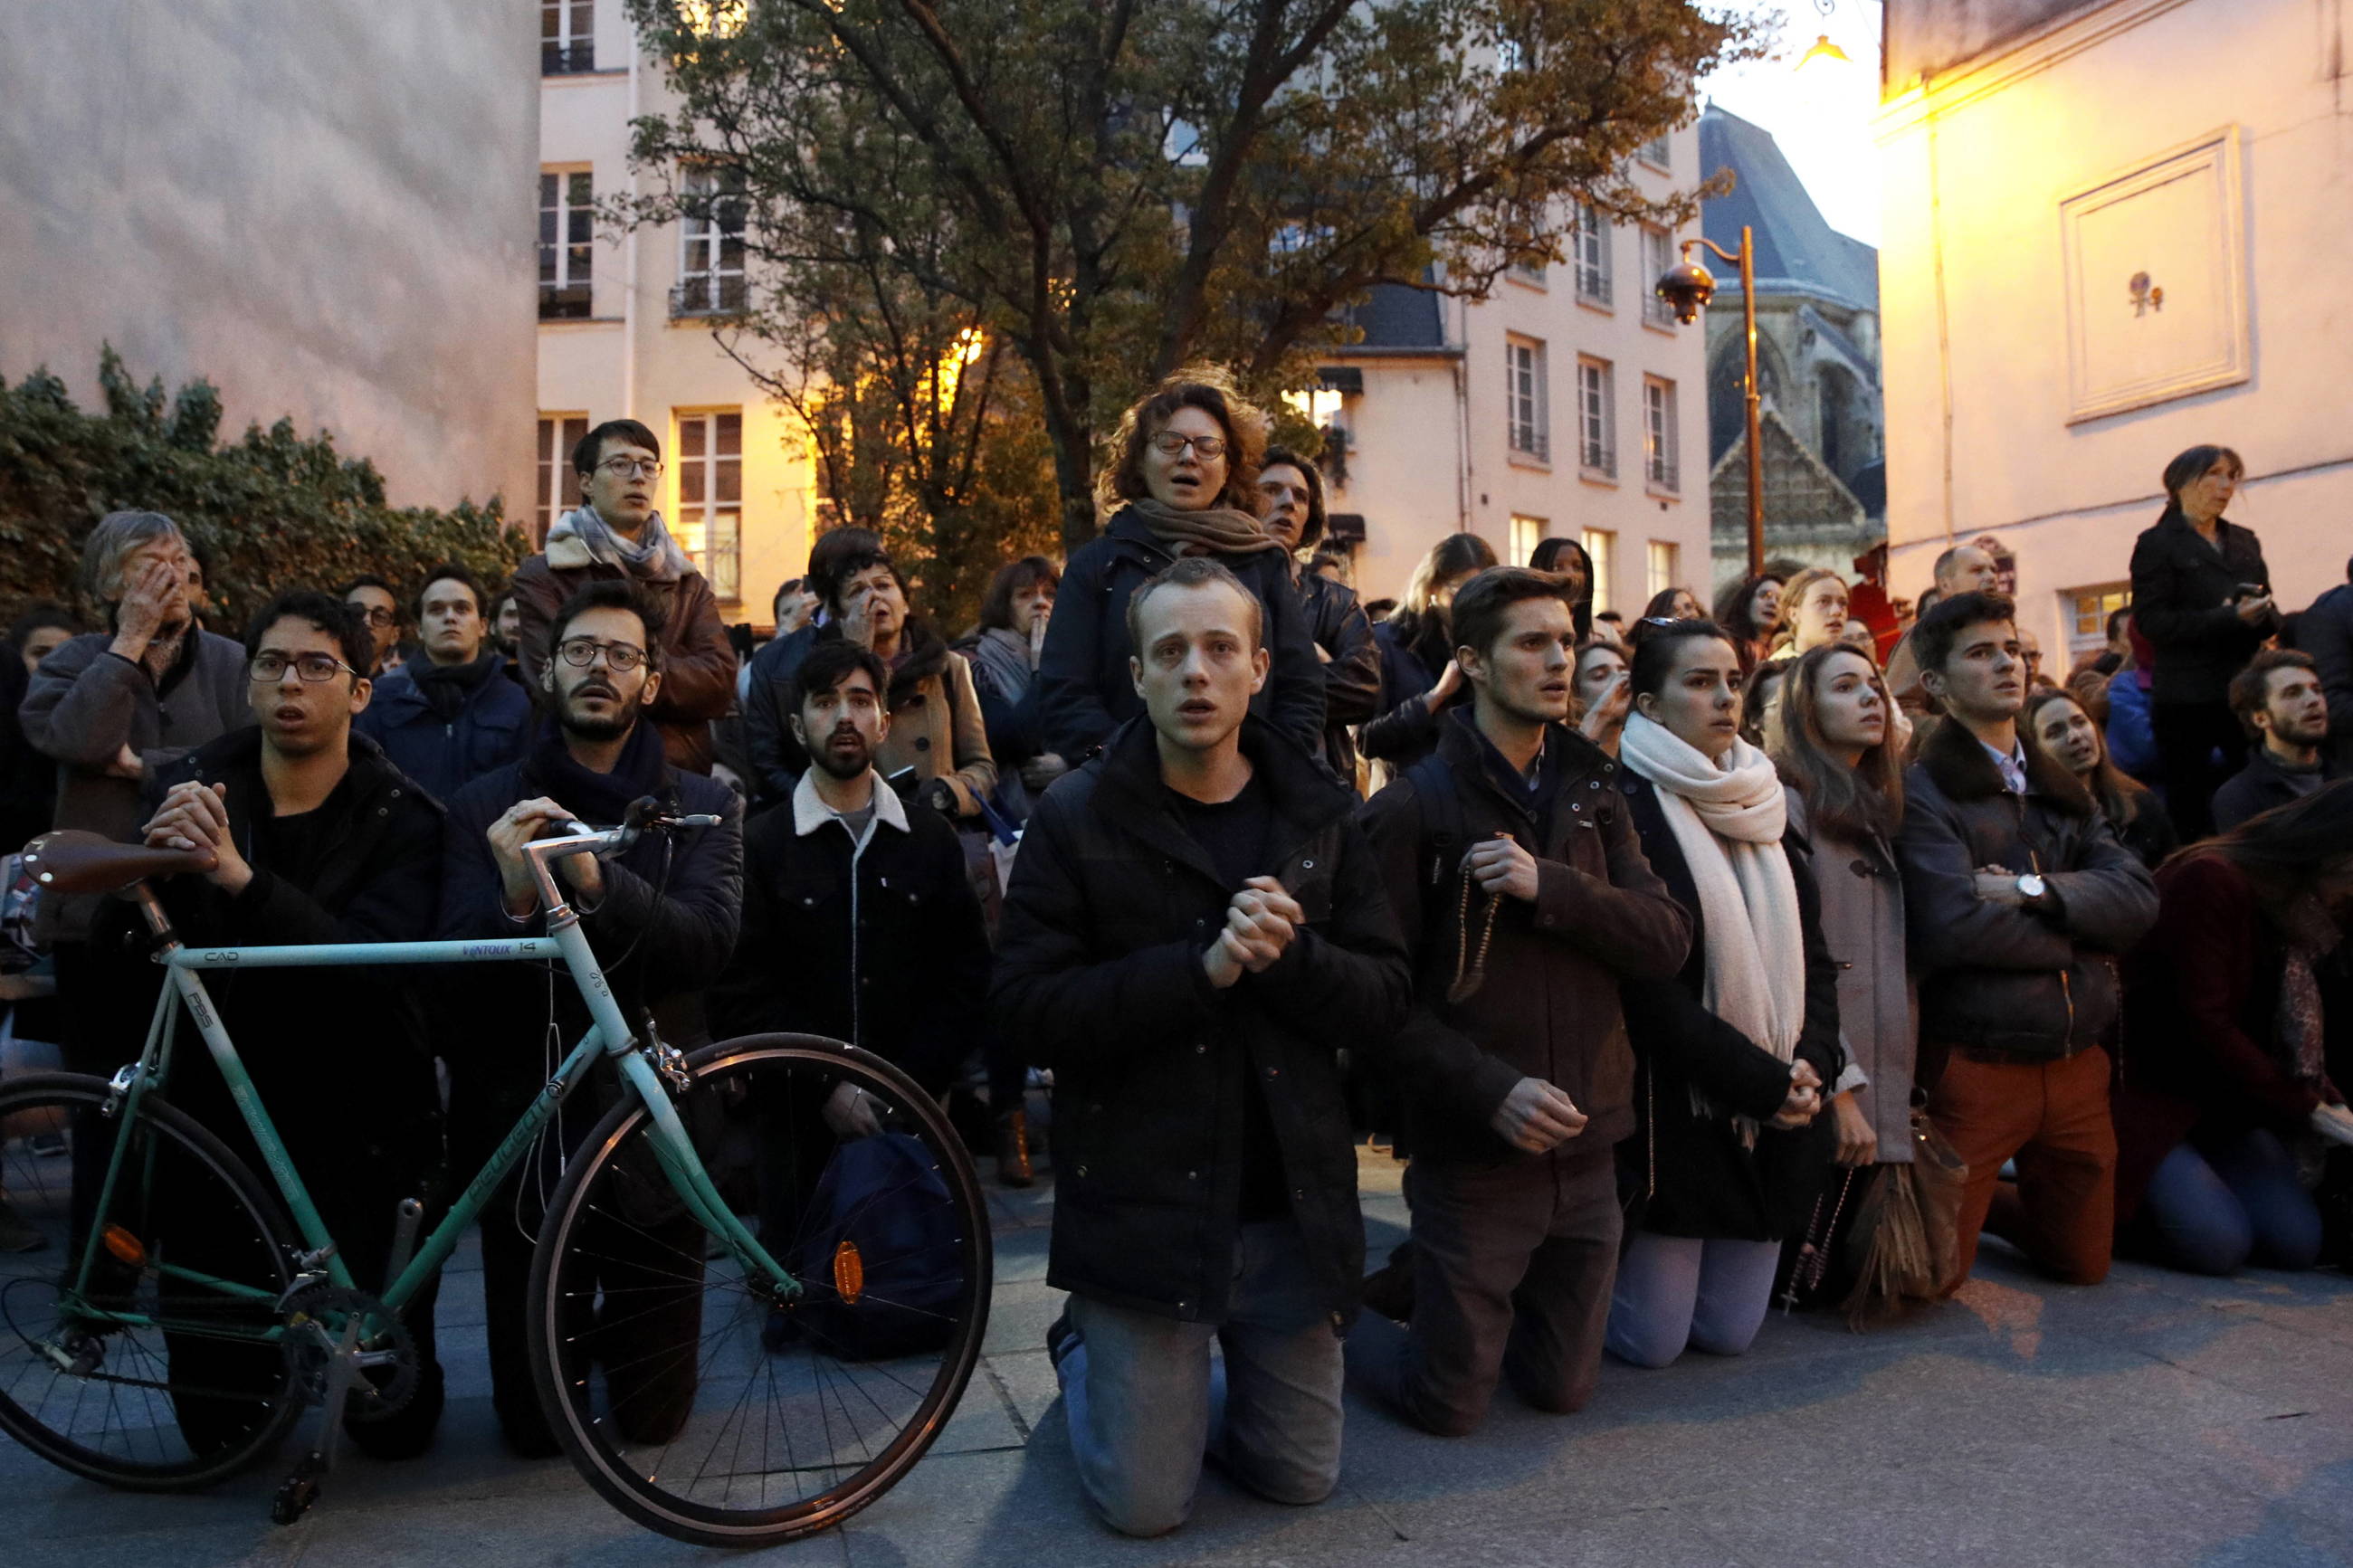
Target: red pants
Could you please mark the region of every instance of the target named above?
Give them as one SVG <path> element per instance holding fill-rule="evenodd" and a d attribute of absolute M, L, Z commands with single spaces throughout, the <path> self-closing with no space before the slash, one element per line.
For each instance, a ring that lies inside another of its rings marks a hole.
<path fill-rule="evenodd" d="M 2065 1060 L 2031 1064 L 1986 1062 L 1955 1052 L 1929 1104 L 1930 1117 L 1969 1168 L 1958 1222 L 1957 1268 L 1947 1286 L 1948 1294 L 1968 1278 L 1981 1229 L 1989 1228 L 2018 1245 L 2044 1270 L 2063 1282 L 2091 1286 L 2105 1279 L 2111 1262 L 2117 1146 L 2110 1113 L 2108 1055 L 2095 1047 Z M 2014 1157 L 2019 1175 L 2015 1195 L 1998 1190 L 2000 1167 Z"/>

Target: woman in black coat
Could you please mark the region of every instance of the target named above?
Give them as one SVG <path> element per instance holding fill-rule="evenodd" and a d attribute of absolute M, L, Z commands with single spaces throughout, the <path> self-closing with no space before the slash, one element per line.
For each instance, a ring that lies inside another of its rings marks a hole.
<path fill-rule="evenodd" d="M 1044 747 L 1074 767 L 1107 742 L 1117 726 L 1145 710 L 1134 686 L 1126 612 L 1136 587 L 1185 555 L 1213 554 L 1259 600 L 1263 615 L 1261 640 L 1271 655 L 1271 672 L 1250 709 L 1314 752 L 1321 750 L 1326 711 L 1324 678 L 1304 609 L 1292 583 L 1289 557 L 1259 522 L 1256 484 L 1265 444 L 1263 416 L 1224 385 L 1191 377 L 1172 380 L 1128 409 L 1114 437 L 1119 458 L 1099 480 L 1097 502 L 1109 516 L 1103 534 L 1069 556 L 1037 668 Z"/>
<path fill-rule="evenodd" d="M 1623 790 L 1647 858 L 1694 922 L 1691 955 L 1674 980 L 1621 984 L 1630 1039 L 1637 1056 L 1636 1132 L 1617 1150 L 1629 1220 L 1607 1336 L 1611 1352 L 1639 1366 L 1663 1367 L 1691 1346 L 1719 1354 L 1741 1354 L 1763 1323 L 1784 1237 L 1803 1227 L 1835 1151 L 1834 1125 L 1819 1114 L 1845 1062 L 1839 1037 L 1835 964 L 1821 936 L 1818 897 L 1801 855 L 1788 852 L 1786 800 L 1770 760 L 1738 738 L 1738 650 L 1723 630 L 1704 620 L 1656 630 L 1637 651 L 1630 679 L 1636 707 L 1622 741 Z"/>
<path fill-rule="evenodd" d="M 1357 740 L 1364 756 L 1388 763 L 1394 774 L 1410 766 L 1437 749 L 1440 714 L 1451 703 L 1468 700 L 1468 688 L 1453 661 L 1449 611 L 1454 591 L 1472 577 L 1497 563 L 1492 548 L 1476 534 L 1458 533 L 1440 540 L 1417 565 L 1395 612 L 1372 628 L 1378 649 L 1381 686 L 1376 715 L 1364 723 Z"/>
<path fill-rule="evenodd" d="M 2199 445 L 2177 456 L 2163 471 L 2168 503 L 2158 522 L 2137 539 L 2130 567 L 2134 625 L 2156 649 L 2150 702 L 2155 740 L 2169 813 L 2184 841 L 2195 841 L 2212 833 L 2211 799 L 2216 789 L 2244 766 L 2248 739 L 2227 704 L 2227 684 L 2282 622 L 2272 598 L 2268 570 L 2256 534 L 2221 516 L 2245 472 L 2239 454 L 2225 447 Z"/>

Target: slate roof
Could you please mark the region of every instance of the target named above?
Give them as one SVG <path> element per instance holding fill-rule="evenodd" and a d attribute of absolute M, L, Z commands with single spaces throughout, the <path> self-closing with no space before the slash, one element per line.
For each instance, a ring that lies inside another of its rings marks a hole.
<path fill-rule="evenodd" d="M 1385 349 L 1434 350 L 1446 347 L 1439 295 L 1399 284 L 1375 285 L 1366 301 L 1345 310 L 1346 319 L 1365 331 L 1363 342 L 1353 347 L 1356 353 Z"/>
<path fill-rule="evenodd" d="M 1729 166 L 1736 180 L 1730 194 L 1704 202 L 1702 231 L 1711 240 L 1736 252 L 1743 225 L 1754 229 L 1759 295 L 1771 291 L 1778 280 L 1876 310 L 1878 293 L 1875 248 L 1831 228 L 1768 132 L 1711 104 L 1699 119 L 1700 166 L 1704 176 Z"/>

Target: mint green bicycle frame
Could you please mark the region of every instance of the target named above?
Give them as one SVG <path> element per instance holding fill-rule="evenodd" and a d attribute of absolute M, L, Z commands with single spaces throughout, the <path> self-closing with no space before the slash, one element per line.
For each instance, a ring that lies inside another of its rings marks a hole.
<path fill-rule="evenodd" d="M 723 1239 L 748 1279 L 766 1278 L 786 1299 L 799 1293 L 801 1286 L 729 1209 L 691 1145 L 658 1070 L 625 1021 L 575 913 L 558 901 L 550 911 L 549 935 L 496 940 L 190 949 L 171 939 L 160 956 L 169 975 L 139 1062 L 116 1078 L 121 1102 L 111 1110 L 128 1128 L 150 1088 L 167 1079 L 179 1012 L 185 1006 L 218 1068 L 311 1257 L 322 1259 L 330 1283 L 349 1289 L 354 1283 L 246 1070 L 202 980 L 200 971 L 365 965 L 473 963 L 561 959 L 590 1009 L 593 1025 L 446 1215 L 378 1297 L 394 1312 L 401 1311 L 449 1255 L 495 1189 L 520 1161 L 600 1053 L 611 1058 L 651 1117 L 653 1147 L 677 1194 L 699 1221 Z M 165 1264 L 156 1265 L 173 1277 L 236 1297 L 273 1302 L 270 1291 Z M 104 1225 L 131 1140 L 116 1138 L 96 1211 Z M 84 1304 L 90 1320 L 149 1326 L 147 1314 L 102 1310 Z M 87 1300 L 90 1271 L 100 1247 L 87 1247 L 75 1291 Z M 242 1333 L 213 1328 L 197 1331 L 274 1342 L 280 1330 Z M 147 894 L 151 921 L 163 919 Z"/>

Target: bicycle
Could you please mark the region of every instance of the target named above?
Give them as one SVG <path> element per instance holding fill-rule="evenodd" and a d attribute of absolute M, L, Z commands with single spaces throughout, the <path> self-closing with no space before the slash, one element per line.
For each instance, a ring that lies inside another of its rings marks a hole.
<path fill-rule="evenodd" d="M 204 1487 L 260 1462 L 311 1405 L 323 1408 L 320 1437 L 276 1491 L 272 1517 L 290 1524 L 316 1500 L 345 1417 L 390 1415 L 414 1392 L 419 1361 L 401 1314 L 600 1060 L 617 1068 L 619 1099 L 565 1161 L 536 1236 L 529 1298 L 531 1357 L 542 1405 L 566 1454 L 598 1493 L 640 1524 L 693 1543 L 741 1546 L 782 1542 L 838 1525 L 903 1478 L 946 1426 L 976 1364 L 987 1322 L 991 1251 L 987 1209 L 968 1156 L 934 1099 L 883 1059 L 837 1041 L 777 1034 L 720 1041 L 686 1057 L 627 1021 L 552 868 L 565 856 L 626 849 L 642 833 L 707 829 L 719 818 L 658 815 L 646 800 L 609 830 L 573 824 L 526 848 L 548 934 L 485 941 L 190 949 L 180 941 L 146 879 L 210 868 L 207 852 L 152 849 L 59 831 L 27 846 L 25 864 L 47 893 L 127 892 L 142 912 L 166 977 L 140 1056 L 111 1077 L 32 1075 L 0 1087 L 0 1187 L 48 1250 L 0 1258 L 0 1427 L 52 1463 L 103 1484 L 153 1492 Z M 595 1021 L 483 1165 L 422 1239 L 423 1193 L 401 1202 L 381 1292 L 358 1289 L 221 1022 L 201 974 L 284 966 L 560 963 Z M 228 1086 L 269 1181 L 165 1094 L 184 1012 Z M 836 1165 L 871 1131 L 888 1133 L 899 1184 L 845 1195 Z M 72 1161 L 35 1153 L 33 1135 L 63 1127 L 82 1145 Z M 842 1096 L 872 1113 L 842 1126 Z M 617 1362 L 619 1331 L 634 1323 L 638 1341 Z"/>

